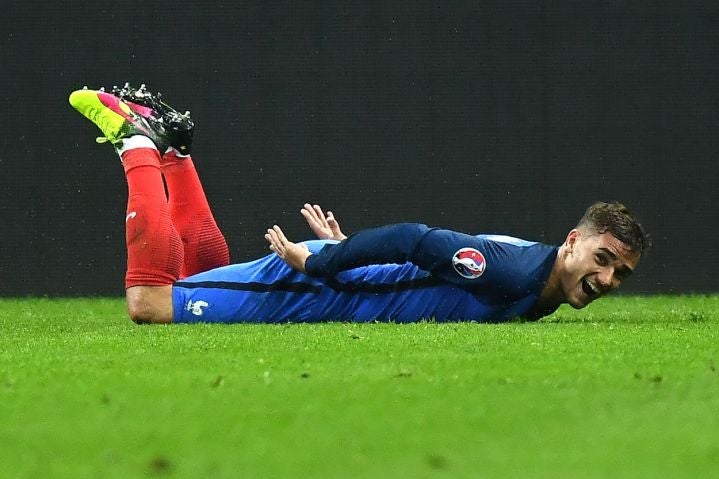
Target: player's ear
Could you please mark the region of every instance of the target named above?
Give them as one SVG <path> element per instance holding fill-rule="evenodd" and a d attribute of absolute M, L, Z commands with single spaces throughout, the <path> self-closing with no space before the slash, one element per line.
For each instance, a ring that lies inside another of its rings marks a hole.
<path fill-rule="evenodd" d="M 572 229 L 567 235 L 565 242 L 566 247 L 569 252 L 573 251 L 574 246 L 581 236 L 581 232 L 577 229 Z"/>

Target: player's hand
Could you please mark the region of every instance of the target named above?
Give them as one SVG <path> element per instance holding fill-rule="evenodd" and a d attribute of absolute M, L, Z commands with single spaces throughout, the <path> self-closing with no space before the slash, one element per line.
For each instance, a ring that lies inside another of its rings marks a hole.
<path fill-rule="evenodd" d="M 308 224 L 317 237 L 320 239 L 343 240 L 347 237 L 341 230 L 339 225 L 332 212 L 328 211 L 326 215 L 319 205 L 315 205 L 305 204 L 300 212 L 305 218 Z"/>
<path fill-rule="evenodd" d="M 305 245 L 293 243 L 287 239 L 279 226 L 275 225 L 270 229 L 268 229 L 264 237 L 270 244 L 269 248 L 273 251 L 290 266 L 296 270 L 305 273 L 305 260 L 312 254 Z"/>

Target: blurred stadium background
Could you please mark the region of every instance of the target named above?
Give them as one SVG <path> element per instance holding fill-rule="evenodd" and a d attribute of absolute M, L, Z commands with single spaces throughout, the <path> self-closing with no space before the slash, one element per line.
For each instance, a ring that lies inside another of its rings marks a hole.
<path fill-rule="evenodd" d="M 428 2 L 139 2 L 133 0 L 103 7 L 77 2 L 10 2 L 0 18 L 0 104 L 4 119 L 0 147 L 1 295 L 119 295 L 123 294 L 125 187 L 120 167 L 109 146 L 94 144 L 95 128 L 68 106 L 67 96 L 73 89 L 134 82 L 161 91 L 172 106 L 191 110 L 197 126 L 194 156 L 218 221 L 228 238 L 234 262 L 265 253 L 262 232 L 276 221 L 296 240 L 310 235 L 297 211 L 304 202 L 317 202 L 335 212 L 346 231 L 390 222 L 417 221 L 472 232 L 499 232 L 558 244 L 592 200 L 621 200 L 636 210 L 656 245 L 623 291 L 633 293 L 716 292 L 719 180 L 717 127 L 719 99 L 719 4 L 708 2 L 536 2 L 532 1 Z"/>

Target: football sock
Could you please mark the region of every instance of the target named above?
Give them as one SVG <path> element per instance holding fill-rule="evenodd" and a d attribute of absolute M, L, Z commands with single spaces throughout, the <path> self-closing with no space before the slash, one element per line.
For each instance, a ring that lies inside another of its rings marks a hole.
<path fill-rule="evenodd" d="M 183 248 L 181 239 L 172 222 L 161 173 L 159 153 L 150 140 L 143 137 L 136 136 L 123 141 L 123 147 L 119 150 L 128 185 L 128 200 L 126 222 L 126 241 L 128 257 L 126 279 L 126 288 L 142 285 L 156 286 L 169 285 L 176 281 L 180 274 L 183 261 Z M 150 142 L 148 146 L 143 138 Z"/>
<path fill-rule="evenodd" d="M 181 273 L 181 278 L 229 264 L 229 251 L 225 239 L 216 223 L 211 211 L 199 178 L 190 156 L 179 156 L 175 149 L 171 149 L 162 157 L 162 172 L 164 176 L 169 196 L 169 204 L 172 221 L 180 236 L 184 247 L 184 261 Z"/>

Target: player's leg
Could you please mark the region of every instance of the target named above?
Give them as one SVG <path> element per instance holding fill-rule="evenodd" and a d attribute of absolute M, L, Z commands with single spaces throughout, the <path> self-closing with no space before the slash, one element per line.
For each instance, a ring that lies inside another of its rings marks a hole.
<path fill-rule="evenodd" d="M 214 218 L 192 159 L 190 155 L 193 137 L 194 125 L 188 112 L 181 114 L 162 100 L 159 93 L 153 94 L 142 85 L 137 90 L 126 83 L 123 88 L 114 88 L 113 93 L 127 102 L 134 111 L 144 117 L 154 117 L 161 118 L 168 131 L 170 148 L 163 152 L 161 166 L 169 196 L 169 204 L 172 221 L 182 240 L 184 247 L 184 261 L 180 277 L 183 278 L 229 264 L 229 250 L 225 239 Z"/>
<path fill-rule="evenodd" d="M 70 103 L 103 131 L 106 140 L 113 143 L 121 157 L 128 185 L 128 200 L 126 222 L 126 239 L 128 259 L 126 278 L 128 309 L 131 318 L 137 322 L 171 322 L 173 317 L 172 298 L 172 285 L 179 276 L 183 259 L 182 242 L 172 223 L 160 169 L 160 155 L 157 147 L 166 148 L 165 141 L 150 122 L 134 114 L 125 103 L 106 93 L 87 90 L 81 90 L 71 93 Z"/>
<path fill-rule="evenodd" d="M 172 314 L 171 285 L 179 278 L 183 259 L 183 248 L 181 238 L 173 224 L 160 169 L 160 158 L 158 150 L 149 146 L 132 147 L 134 142 L 148 139 L 145 137 L 132 137 L 124 142 L 129 148 L 120 151 L 128 186 L 128 200 L 126 222 L 126 239 L 128 258 L 126 280 L 128 310 L 131 318 L 137 322 L 172 322 Z"/>
<path fill-rule="evenodd" d="M 169 205 L 173 223 L 181 237 L 184 247 L 184 260 L 181 274 L 182 278 L 229 264 L 229 250 L 225 239 L 214 218 L 192 159 L 189 155 L 181 156 L 172 148 L 162 157 L 162 169 L 169 196 Z"/>
<path fill-rule="evenodd" d="M 173 320 L 173 310 L 172 285 L 164 286 L 137 286 L 129 287 L 126 291 L 126 297 L 129 317 L 136 323 L 171 323 Z"/>

